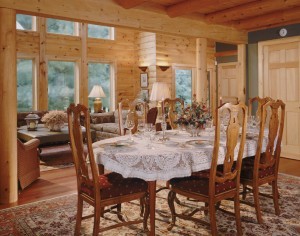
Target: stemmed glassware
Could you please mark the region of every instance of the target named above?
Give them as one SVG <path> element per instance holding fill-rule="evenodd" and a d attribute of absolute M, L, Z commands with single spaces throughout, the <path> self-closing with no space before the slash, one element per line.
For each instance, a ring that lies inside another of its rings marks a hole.
<path fill-rule="evenodd" d="M 133 127 L 134 129 L 135 124 L 133 119 L 128 114 L 127 117 L 125 124 L 126 127 L 129 131 L 129 141 L 133 141 L 132 132 Z"/>
<path fill-rule="evenodd" d="M 152 125 L 154 124 L 148 123 L 147 123 L 145 127 L 144 135 L 149 138 L 149 143 L 147 144 L 147 148 L 150 149 L 152 149 L 153 148 L 152 141 L 155 134 L 155 126 Z"/>
<path fill-rule="evenodd" d="M 145 129 L 145 123 L 144 119 L 139 119 L 138 122 L 138 130 L 142 135 L 144 133 Z"/>
<path fill-rule="evenodd" d="M 165 131 L 167 128 L 167 123 L 165 118 L 164 116 L 161 122 L 161 126 L 163 134 L 163 136 L 161 140 L 164 141 L 168 140 L 167 139 L 165 135 Z"/>

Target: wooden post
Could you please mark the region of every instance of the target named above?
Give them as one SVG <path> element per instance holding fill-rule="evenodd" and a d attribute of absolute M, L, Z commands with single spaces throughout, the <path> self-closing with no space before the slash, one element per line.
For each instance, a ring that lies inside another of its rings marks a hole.
<path fill-rule="evenodd" d="M 86 106 L 88 106 L 88 96 L 90 91 L 88 89 L 88 68 L 87 49 L 87 44 L 88 24 L 84 23 L 82 23 L 81 34 L 81 64 L 80 66 L 81 70 L 81 74 L 79 77 L 79 99 L 80 97 L 79 103 L 81 103 L 85 105 Z"/>
<path fill-rule="evenodd" d="M 238 69 L 237 67 L 238 73 L 238 79 L 240 80 L 238 84 L 238 100 L 241 102 L 245 102 L 246 96 L 246 45 L 244 44 L 239 44 L 238 47 Z"/>
<path fill-rule="evenodd" d="M 0 145 L 0 204 L 12 203 L 18 201 L 17 167 L 17 108 L 16 81 L 16 11 L 14 10 L 4 8 L 0 8 L 0 47 L 1 51 L 0 56 L 0 108 L 1 112 L 0 127 L 1 140 Z"/>
<path fill-rule="evenodd" d="M 206 102 L 207 96 L 207 39 L 203 38 L 200 38 L 196 40 L 196 65 L 197 69 L 196 78 L 196 97 L 197 101 L 201 101 Z"/>

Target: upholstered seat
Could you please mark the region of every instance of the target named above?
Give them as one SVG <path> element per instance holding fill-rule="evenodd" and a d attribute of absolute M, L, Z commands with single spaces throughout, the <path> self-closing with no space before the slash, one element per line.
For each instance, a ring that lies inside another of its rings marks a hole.
<path fill-rule="evenodd" d="M 170 181 L 170 184 L 175 188 L 179 189 L 183 191 L 186 191 L 194 193 L 208 196 L 209 190 L 209 178 L 202 178 L 196 175 L 192 175 L 191 177 L 181 178 L 175 178 Z M 235 182 L 231 180 L 223 183 L 215 183 L 215 193 L 217 194 L 222 193 L 235 188 L 236 186 Z M 199 175 L 202 172 L 198 172 Z M 206 174 L 206 172 L 203 173 Z"/>
<path fill-rule="evenodd" d="M 242 179 L 246 179 L 250 180 L 253 179 L 254 167 L 254 161 L 250 159 L 245 162 L 242 163 L 241 176 Z M 264 178 L 269 176 L 274 175 L 275 171 L 275 166 L 269 166 L 269 167 L 261 169 L 258 170 L 258 177 L 260 178 Z"/>
<path fill-rule="evenodd" d="M 100 168 L 96 163 L 92 147 L 92 139 L 90 131 L 90 117 L 88 109 L 83 105 L 79 104 L 76 106 L 72 103 L 67 111 L 68 115 L 68 123 L 72 153 L 76 171 L 78 199 L 77 206 L 77 211 L 75 231 L 75 235 L 80 235 L 81 221 L 89 217 L 94 217 L 93 235 L 97 235 L 101 232 L 112 229 L 116 227 L 126 226 L 132 224 L 142 223 L 145 231 L 147 228 L 147 220 L 149 215 L 148 192 L 148 185 L 146 181 L 136 178 L 124 178 L 119 174 L 113 172 L 105 174 L 103 166 Z M 121 203 L 132 201 L 133 200 L 139 200 L 144 210 L 143 218 L 127 221 L 126 222 L 121 213 Z M 105 227 L 100 227 L 100 218 L 107 211 L 103 209 L 108 206 L 113 208 L 117 208 L 117 215 L 121 222 Z M 94 207 L 94 214 L 87 216 L 83 216 L 83 201 Z M 82 133 L 81 125 L 83 125 L 87 131 L 85 137 Z M 88 156 L 84 151 L 86 145 L 87 146 Z"/>
<path fill-rule="evenodd" d="M 123 178 L 122 175 L 112 172 L 107 174 L 101 175 L 99 176 L 99 180 L 101 199 L 105 199 L 119 197 L 125 197 L 126 195 L 143 192 L 147 191 L 148 186 L 146 182 L 140 179 L 136 178 Z M 92 184 L 90 185 L 85 184 L 87 183 L 82 183 L 81 188 L 82 193 L 84 193 L 92 197 L 94 196 L 94 188 Z"/>

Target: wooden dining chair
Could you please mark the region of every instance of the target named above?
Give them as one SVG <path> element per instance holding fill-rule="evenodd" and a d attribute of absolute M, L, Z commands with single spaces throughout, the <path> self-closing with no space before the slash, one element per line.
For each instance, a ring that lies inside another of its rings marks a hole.
<path fill-rule="evenodd" d="M 132 224 L 142 223 L 145 231 L 147 228 L 147 219 L 149 215 L 148 192 L 147 193 L 148 185 L 146 181 L 136 178 L 123 178 L 120 174 L 113 172 L 105 174 L 99 174 L 98 166 L 96 164 L 92 147 L 92 142 L 90 130 L 90 119 L 89 110 L 83 105 L 79 104 L 76 106 L 72 103 L 67 110 L 68 116 L 68 122 L 70 141 L 76 171 L 77 181 L 78 200 L 75 232 L 75 236 L 80 234 L 81 221 L 87 218 L 94 217 L 93 235 L 98 235 L 98 233 L 121 226 L 126 226 Z M 127 202 L 140 199 L 145 206 L 145 209 L 143 219 L 137 219 L 129 221 L 125 221 L 121 213 L 121 203 Z M 102 210 L 107 206 L 111 206 L 116 204 L 118 218 L 120 219 L 120 222 L 104 228 L 100 227 L 100 218 L 106 211 Z M 94 207 L 94 214 L 87 216 L 83 216 L 83 201 Z M 84 116 L 84 126 L 86 130 L 86 134 L 84 137 L 80 123 L 80 116 Z M 88 155 L 84 154 L 84 145 L 87 145 Z"/>
<path fill-rule="evenodd" d="M 222 96 L 224 97 L 220 98 L 219 105 L 220 106 L 226 103 L 230 103 L 235 105 L 239 103 L 238 97 L 232 96 Z"/>
<path fill-rule="evenodd" d="M 246 131 L 247 107 L 243 104 L 234 105 L 229 103 L 227 103 L 217 109 L 216 116 L 216 121 L 215 138 L 211 164 L 211 166 L 209 170 L 202 171 L 193 173 L 190 177 L 178 178 L 174 178 L 170 180 L 171 189 L 168 196 L 168 203 L 171 211 L 172 217 L 171 223 L 168 229 L 171 230 L 175 223 L 177 217 L 188 220 L 192 220 L 207 225 L 209 223 L 193 216 L 200 210 L 196 209 L 189 214 L 177 213 L 175 210 L 175 206 L 174 202 L 177 194 L 182 195 L 190 199 L 194 199 L 205 203 L 205 212 L 209 212 L 211 235 L 217 235 L 216 212 L 216 205 L 220 204 L 221 200 L 230 199 L 234 199 L 234 207 L 237 231 L 238 236 L 242 234 L 240 214 L 239 189 L 240 185 L 240 172 L 245 141 Z M 220 114 L 224 108 L 229 111 L 230 117 L 227 124 L 226 137 L 226 147 L 220 147 Z M 239 113 L 242 113 L 242 123 L 240 124 L 238 120 Z M 241 136 L 239 133 L 240 127 L 242 127 Z M 224 153 L 224 156 L 220 157 L 220 153 Z M 222 163 L 223 164 L 218 166 L 218 163 Z M 225 150 L 220 151 L 221 148 Z"/>
<path fill-rule="evenodd" d="M 254 201 L 254 205 L 248 202 L 242 202 L 255 207 L 257 219 L 258 223 L 263 223 L 261 210 L 259 200 L 259 195 L 272 198 L 274 203 L 276 216 L 280 214 L 279 204 L 278 201 L 279 195 L 277 183 L 278 181 L 278 171 L 281 149 L 281 143 L 284 125 L 285 113 L 285 104 L 280 100 L 275 101 L 269 101 L 265 104 L 261 106 L 261 115 L 259 136 L 258 137 L 256 155 L 253 157 L 247 158 L 243 161 L 241 173 L 241 183 L 243 186 L 243 199 L 245 201 L 246 195 L 249 191 L 253 193 Z M 272 194 L 259 193 L 259 187 L 266 184 L 272 184 Z M 269 131 L 267 140 L 266 151 L 262 153 L 262 148 L 265 130 L 266 126 Z M 270 107 L 271 112 L 268 126 L 266 123 L 267 111 Z"/>
<path fill-rule="evenodd" d="M 252 110 L 255 105 L 256 105 L 256 110 L 255 115 L 260 118 L 261 118 L 261 111 L 262 105 L 266 104 L 268 101 L 272 101 L 273 99 L 269 97 L 259 98 L 261 97 L 255 96 L 257 97 L 250 98 L 248 101 L 248 108 L 249 116 L 251 116 L 253 111 Z"/>
<path fill-rule="evenodd" d="M 184 109 L 184 100 L 179 98 L 172 99 L 168 98 L 165 98 L 162 103 L 162 107 L 163 115 L 167 116 L 167 121 L 172 129 L 176 129 L 178 126 L 175 122 L 177 119 L 177 113 L 176 109 L 178 104 L 182 112 Z"/>

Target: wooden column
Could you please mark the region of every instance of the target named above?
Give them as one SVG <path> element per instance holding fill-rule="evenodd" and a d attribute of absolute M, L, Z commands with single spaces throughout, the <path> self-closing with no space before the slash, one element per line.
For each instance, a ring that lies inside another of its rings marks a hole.
<path fill-rule="evenodd" d="M 16 11 L 14 10 L 4 8 L 0 8 L 0 51 L 1 49 L 0 58 L 0 109 L 1 113 L 0 126 L 1 141 L 0 142 L 0 204 L 16 202 L 18 199 L 17 170 L 17 132 L 16 128 L 17 122 L 17 116 L 16 71 Z"/>
<path fill-rule="evenodd" d="M 86 106 L 88 106 L 88 96 L 90 91 L 88 89 L 88 69 L 87 50 L 87 40 L 88 24 L 86 23 L 82 23 L 81 32 L 81 63 L 80 67 L 81 69 L 81 73 L 79 77 L 79 99 L 80 97 L 79 103 L 83 104 Z"/>
<path fill-rule="evenodd" d="M 38 90 L 38 110 L 48 110 L 48 72 L 46 58 L 46 19 L 43 17 L 39 17 L 38 20 L 38 26 L 40 38 L 39 43 L 39 71 L 38 73 L 39 77 L 37 78 Z"/>
<path fill-rule="evenodd" d="M 197 69 L 196 76 L 196 97 L 197 101 L 203 101 L 205 102 L 207 98 L 207 39 L 203 38 L 198 38 L 196 41 L 196 65 Z"/>
<path fill-rule="evenodd" d="M 238 47 L 238 69 L 237 67 L 238 72 L 238 76 L 239 82 L 238 87 L 238 97 L 239 101 L 244 102 L 245 102 L 246 96 L 246 45 L 244 44 L 239 44 Z"/>

